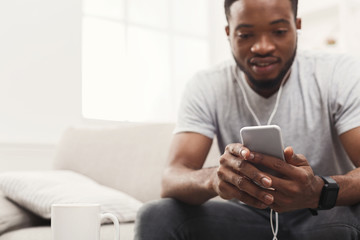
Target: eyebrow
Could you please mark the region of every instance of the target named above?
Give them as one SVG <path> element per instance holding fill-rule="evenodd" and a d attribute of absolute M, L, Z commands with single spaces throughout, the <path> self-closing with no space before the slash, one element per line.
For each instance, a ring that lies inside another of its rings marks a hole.
<path fill-rule="evenodd" d="M 272 25 L 280 23 L 284 23 L 289 24 L 291 23 L 287 20 L 285 19 L 279 19 L 274 21 L 273 21 L 269 24 Z"/>
<path fill-rule="evenodd" d="M 236 26 L 235 31 L 236 31 L 242 28 L 250 28 L 254 27 L 254 25 L 248 24 L 240 24 Z"/>
<path fill-rule="evenodd" d="M 281 23 L 290 24 L 290 23 L 288 20 L 284 19 L 278 19 L 276 20 L 275 20 L 271 22 L 270 21 L 270 25 L 273 25 Z M 235 31 L 236 31 L 242 28 L 252 28 L 255 26 L 251 24 L 240 24 L 236 26 Z"/>

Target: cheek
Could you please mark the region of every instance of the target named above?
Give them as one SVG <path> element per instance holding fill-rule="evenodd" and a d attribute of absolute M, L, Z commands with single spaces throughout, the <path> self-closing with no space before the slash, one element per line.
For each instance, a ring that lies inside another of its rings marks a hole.
<path fill-rule="evenodd" d="M 279 46 L 279 48 L 280 52 L 284 55 L 291 55 L 293 54 L 295 50 L 297 45 L 296 38 L 294 39 L 290 39 Z"/>
<path fill-rule="evenodd" d="M 295 48 L 297 43 L 297 37 L 295 33 L 293 35 L 286 39 L 286 42 L 284 46 L 288 46 L 288 48 Z"/>
<path fill-rule="evenodd" d="M 245 62 L 246 60 L 247 55 L 250 54 L 250 46 L 246 46 L 245 44 L 240 44 L 236 43 L 232 45 L 232 51 L 234 56 L 236 57 L 237 61 L 241 62 Z"/>

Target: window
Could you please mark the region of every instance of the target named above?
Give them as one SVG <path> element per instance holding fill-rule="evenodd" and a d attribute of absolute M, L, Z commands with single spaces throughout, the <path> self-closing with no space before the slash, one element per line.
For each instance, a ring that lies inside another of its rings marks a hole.
<path fill-rule="evenodd" d="M 100 0 L 84 0 L 83 11 L 83 40 L 82 59 L 83 63 L 82 98 L 82 109 L 84 118 L 123 121 L 134 121 L 141 122 L 146 121 L 158 122 L 175 121 L 178 107 L 185 84 L 195 72 L 208 67 L 210 63 L 209 10 L 209 0 Z"/>

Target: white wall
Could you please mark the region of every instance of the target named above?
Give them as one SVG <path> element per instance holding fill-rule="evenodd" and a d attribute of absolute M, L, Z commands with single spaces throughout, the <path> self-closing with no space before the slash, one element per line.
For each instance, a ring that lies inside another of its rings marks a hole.
<path fill-rule="evenodd" d="M 58 139 L 61 132 L 67 125 L 79 122 L 81 118 L 81 6 L 81 0 L 12 0 L 10 1 L 0 1 L 0 87 L 0 142 L 26 142 L 55 143 Z"/>
<path fill-rule="evenodd" d="M 81 111 L 81 0 L 9 0 L 0 2 L 0 131 L 0 171 L 19 169 L 46 169 L 50 167 L 56 144 L 63 130 L 70 125 L 75 125 L 83 123 Z M 360 34 L 359 28 L 354 28 L 360 17 L 360 8 L 357 0 L 322 0 L 315 6 L 313 0 L 301 0 L 300 5 L 300 15 L 304 20 L 303 38 L 312 40 L 302 45 L 319 43 L 323 40 L 313 40 L 320 37 L 321 24 L 335 25 L 339 23 L 340 41 L 350 50 L 360 53 L 358 41 Z M 231 57 L 230 51 L 224 30 L 226 24 L 222 0 L 211 0 L 210 33 L 212 37 L 210 63 L 215 64 Z M 324 5 L 329 4 L 328 8 L 323 9 Z"/>
<path fill-rule="evenodd" d="M 302 24 L 303 29 L 300 38 L 299 48 L 315 50 L 324 50 L 334 52 L 343 52 L 360 56 L 360 47 L 358 43 L 360 38 L 360 29 L 357 25 L 360 21 L 360 0 L 319 0 L 315 1 L 311 0 L 303 0 L 299 2 L 299 15 L 302 19 Z M 331 45 L 326 43 L 327 38 L 335 40 L 335 44 Z"/>
<path fill-rule="evenodd" d="M 55 145 L 64 129 L 69 125 L 76 124 L 81 121 L 81 0 L 11 0 L 9 1 L 0 1 L 0 123 L 0 171 L 28 169 L 47 169 L 51 167 L 51 163 L 55 150 Z"/>
<path fill-rule="evenodd" d="M 224 1 L 220 0 L 211 0 L 211 6 L 209 18 L 210 28 L 209 26 L 211 39 L 210 62 L 212 65 L 220 63 L 225 60 L 232 58 L 230 47 L 227 38 L 225 30 L 225 26 L 227 25 L 224 9 Z"/>

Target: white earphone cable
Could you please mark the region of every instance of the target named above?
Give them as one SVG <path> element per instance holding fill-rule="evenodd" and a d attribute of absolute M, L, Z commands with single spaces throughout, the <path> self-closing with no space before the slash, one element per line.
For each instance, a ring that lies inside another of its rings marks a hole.
<path fill-rule="evenodd" d="M 274 108 L 267 122 L 267 125 L 271 125 L 270 124 L 277 111 L 279 105 L 279 101 L 282 93 L 283 86 L 290 73 L 290 67 L 288 71 L 282 80 L 278 91 Z M 235 67 L 234 74 L 235 77 L 244 97 L 245 103 L 245 104 L 255 120 L 258 126 L 261 126 L 261 123 L 250 105 L 245 91 L 243 86 L 242 85 L 239 81 L 238 76 L 236 71 L 238 67 Z M 270 214 L 270 223 L 273 235 L 273 240 L 277 240 L 278 228 L 278 213 L 271 209 Z M 241 75 L 240 79 L 242 80 L 243 84 L 247 84 L 246 81 L 244 72 L 241 71 Z M 275 228 L 274 230 L 273 219 L 273 212 L 275 212 Z"/>
<path fill-rule="evenodd" d="M 277 240 L 278 226 L 278 212 L 276 212 L 272 209 L 271 208 L 270 215 L 270 223 L 273 235 L 273 240 Z M 275 212 L 275 229 L 274 231 L 273 220 L 273 212 Z"/>
<path fill-rule="evenodd" d="M 270 125 L 271 122 L 276 113 L 278 108 L 279 102 L 281 96 L 284 83 L 290 73 L 290 68 L 282 80 L 278 91 L 274 108 L 267 122 L 267 125 Z M 240 84 L 238 79 L 236 78 L 239 85 L 244 96 L 245 103 L 248 109 L 252 115 L 255 120 L 257 124 L 257 125 L 261 126 L 262 125 L 259 120 L 249 103 L 248 100 L 248 99 L 243 86 Z M 244 82 L 242 83 L 247 84 L 245 79 L 245 75 L 242 71 L 241 73 L 241 77 L 239 78 Z M 236 71 L 235 69 L 235 77 L 237 76 Z"/>

